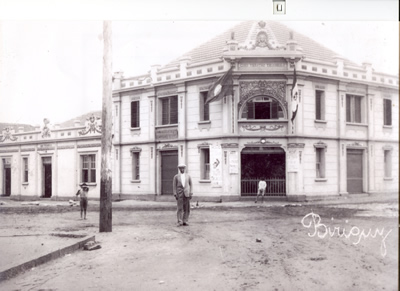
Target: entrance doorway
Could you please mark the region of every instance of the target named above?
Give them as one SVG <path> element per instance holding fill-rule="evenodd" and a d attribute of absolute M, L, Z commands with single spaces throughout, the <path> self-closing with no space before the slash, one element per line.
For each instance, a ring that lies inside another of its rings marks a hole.
<path fill-rule="evenodd" d="M 348 149 L 347 152 L 347 193 L 352 194 L 363 193 L 363 150 L 355 149 Z"/>
<path fill-rule="evenodd" d="M 173 195 L 173 179 L 176 174 L 177 174 L 178 158 L 178 151 L 161 151 L 161 194 L 164 195 Z"/>
<path fill-rule="evenodd" d="M 50 198 L 52 195 L 52 164 L 51 157 L 44 157 L 42 158 L 43 170 L 43 190 L 42 197 L 45 198 Z"/>
<path fill-rule="evenodd" d="M 256 196 L 258 189 L 258 182 L 263 178 L 267 182 L 266 196 L 286 196 L 286 162 L 285 153 L 283 149 L 276 147 L 271 148 L 245 148 L 241 154 L 241 196 Z"/>
<path fill-rule="evenodd" d="M 10 196 L 11 194 L 11 159 L 3 159 L 3 181 L 3 190 L 4 196 Z"/>

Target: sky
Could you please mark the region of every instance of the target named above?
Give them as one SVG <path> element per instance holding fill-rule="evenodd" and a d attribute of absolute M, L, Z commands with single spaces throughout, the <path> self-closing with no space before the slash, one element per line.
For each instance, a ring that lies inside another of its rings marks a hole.
<path fill-rule="evenodd" d="M 54 21 L 14 21 L 2 20 L 0 24 L 0 122 L 23 123 L 41 125 L 46 117 L 54 124 L 65 121 L 91 111 L 101 110 L 102 102 L 102 62 L 103 54 L 102 21 Z M 147 73 L 154 64 L 164 65 L 228 29 L 241 21 L 112 21 L 113 71 L 123 71 L 125 76 L 133 76 Z M 398 75 L 399 57 L 399 22 L 381 21 L 285 21 L 283 23 L 298 32 L 306 35 L 347 58 L 359 64 L 365 61 L 371 62 L 376 71 Z"/>

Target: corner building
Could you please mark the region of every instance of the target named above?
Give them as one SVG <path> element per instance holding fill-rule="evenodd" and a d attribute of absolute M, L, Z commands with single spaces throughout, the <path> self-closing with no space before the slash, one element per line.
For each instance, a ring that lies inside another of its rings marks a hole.
<path fill-rule="evenodd" d="M 215 200 L 238 199 L 256 194 L 259 179 L 264 178 L 267 182 L 267 195 L 284 197 L 291 201 L 341 195 L 354 195 L 362 193 L 386 193 L 398 191 L 398 102 L 398 77 L 373 71 L 371 64 L 357 65 L 303 35 L 291 31 L 279 22 L 249 21 L 240 24 L 163 67 L 153 65 L 149 74 L 135 77 L 126 77 L 120 72 L 114 74 L 113 105 L 114 146 L 113 151 L 113 191 L 115 198 L 133 197 L 147 199 L 168 199 L 172 194 L 172 180 L 177 171 L 177 163 L 185 163 L 192 177 L 196 199 Z M 232 92 L 213 102 L 206 103 L 208 90 L 232 65 L 233 71 Z M 295 101 L 291 94 L 294 80 L 297 79 L 298 97 Z"/>

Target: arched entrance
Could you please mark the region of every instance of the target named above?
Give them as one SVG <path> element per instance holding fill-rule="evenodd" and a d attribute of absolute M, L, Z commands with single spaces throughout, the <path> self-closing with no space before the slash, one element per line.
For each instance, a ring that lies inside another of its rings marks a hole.
<path fill-rule="evenodd" d="M 279 147 L 245 147 L 241 153 L 241 196 L 254 196 L 257 194 L 258 184 L 261 178 L 265 179 L 267 183 L 266 196 L 286 196 L 286 169 L 285 165 L 286 165 L 285 151 Z"/>

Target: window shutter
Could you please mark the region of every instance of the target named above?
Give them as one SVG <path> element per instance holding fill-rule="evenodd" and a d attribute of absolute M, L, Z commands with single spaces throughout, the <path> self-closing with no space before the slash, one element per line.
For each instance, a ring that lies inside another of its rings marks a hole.
<path fill-rule="evenodd" d="M 248 108 L 247 115 L 247 119 L 254 119 L 254 103 L 251 101 L 247 103 L 247 110 Z"/>
<path fill-rule="evenodd" d="M 202 97 L 203 99 L 203 120 L 206 121 L 210 120 L 209 115 L 209 103 L 206 104 L 207 95 L 208 95 L 206 91 L 205 95 L 204 93 Z"/>
<path fill-rule="evenodd" d="M 388 99 L 384 99 L 384 125 L 392 125 L 392 101 Z"/>
<path fill-rule="evenodd" d="M 278 119 L 278 108 L 279 106 L 277 102 L 276 101 L 272 101 L 271 106 L 271 119 Z"/>
<path fill-rule="evenodd" d="M 176 96 L 172 97 L 170 97 L 170 124 L 177 124 L 178 122 L 178 97 Z"/>
<path fill-rule="evenodd" d="M 352 122 L 351 117 L 351 97 L 350 95 L 346 95 L 346 121 L 348 122 Z"/>
<path fill-rule="evenodd" d="M 169 123 L 169 99 L 167 98 L 161 100 L 162 106 L 162 125 L 170 124 Z"/>
<path fill-rule="evenodd" d="M 316 93 L 316 98 L 315 103 L 316 101 L 315 105 L 316 103 L 315 110 L 315 114 L 316 114 L 315 116 L 316 120 L 321 120 L 321 92 L 317 90 Z"/>
<path fill-rule="evenodd" d="M 140 127 L 139 120 L 139 102 L 137 101 L 133 101 L 135 102 L 131 102 L 131 128 Z"/>
<path fill-rule="evenodd" d="M 357 96 L 354 96 L 354 107 L 355 111 L 354 122 L 359 123 L 361 123 L 361 97 Z"/>

